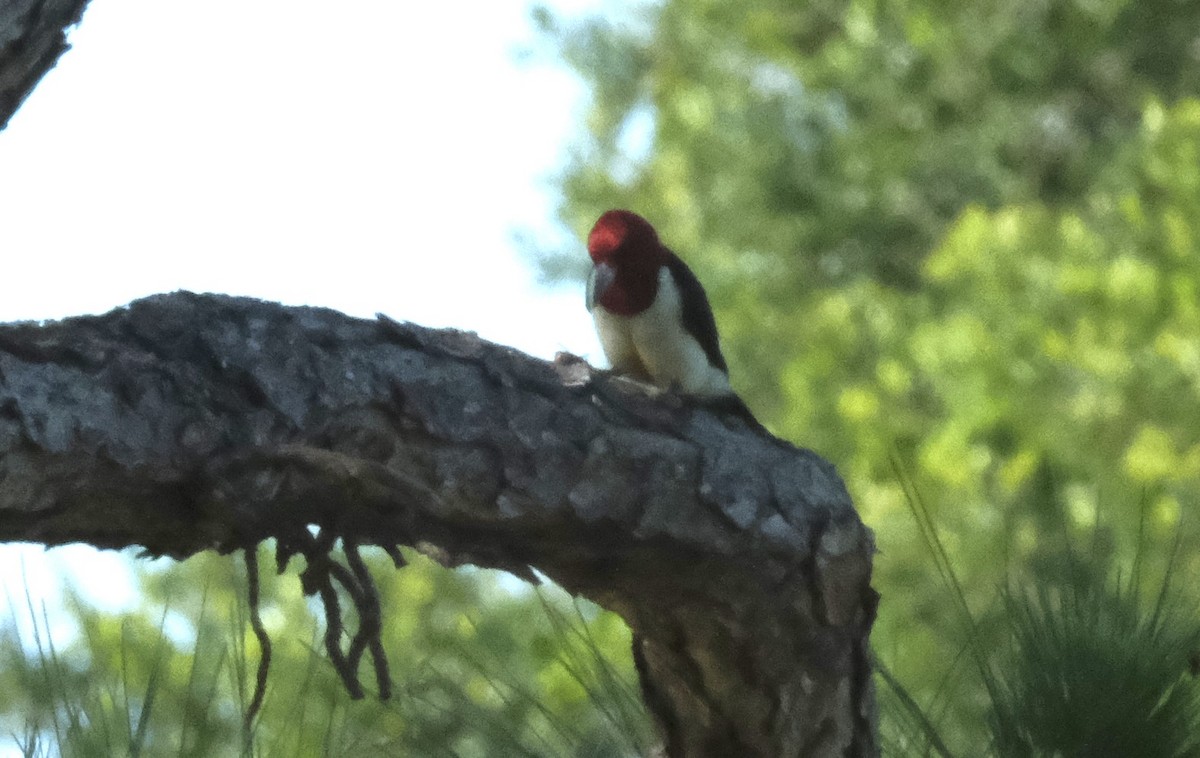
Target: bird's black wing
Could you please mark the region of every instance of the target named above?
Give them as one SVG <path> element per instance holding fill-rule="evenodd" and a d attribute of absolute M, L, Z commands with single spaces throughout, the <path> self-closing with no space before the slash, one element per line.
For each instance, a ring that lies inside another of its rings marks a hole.
<path fill-rule="evenodd" d="M 677 255 L 671 252 L 666 265 L 680 293 L 683 324 L 687 332 L 695 338 L 706 354 L 711 364 L 728 374 L 727 364 L 720 350 L 718 333 L 714 315 L 702 285 L 694 274 Z"/>

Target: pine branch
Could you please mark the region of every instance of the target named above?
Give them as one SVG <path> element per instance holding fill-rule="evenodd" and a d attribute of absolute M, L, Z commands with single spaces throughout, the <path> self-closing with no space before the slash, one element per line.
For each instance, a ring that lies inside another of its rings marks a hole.
<path fill-rule="evenodd" d="M 0 5 L 0 132 L 6 127 L 13 114 L 44 75 L 55 66 L 62 54 L 69 49 L 66 39 L 68 29 L 79 22 L 88 0 L 5 0 Z"/>
<path fill-rule="evenodd" d="M 269 537 L 278 539 L 282 564 L 313 526 L 352 545 L 416 545 L 448 565 L 471 563 L 534 577 L 531 567 L 622 615 L 634 631 L 648 701 L 665 730 L 669 756 L 816 756 L 877 754 L 867 641 L 877 598 L 869 586 L 873 545 L 833 467 L 819 457 L 699 408 L 597 372 L 570 356 L 550 364 L 466 334 L 237 298 L 178 293 L 145 299 L 103 316 L 0 327 L 0 540 L 144 547 L 148 554 L 184 557 L 207 549 L 230 552 Z"/>

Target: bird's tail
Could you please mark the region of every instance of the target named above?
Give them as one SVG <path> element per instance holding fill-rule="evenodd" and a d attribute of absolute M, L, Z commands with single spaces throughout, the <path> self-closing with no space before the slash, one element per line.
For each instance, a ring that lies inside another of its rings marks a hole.
<path fill-rule="evenodd" d="M 743 400 L 736 393 L 708 398 L 704 398 L 702 402 L 703 406 L 715 413 L 722 416 L 734 416 L 742 420 L 752 429 L 760 433 L 770 434 L 768 430 L 760 423 Z"/>

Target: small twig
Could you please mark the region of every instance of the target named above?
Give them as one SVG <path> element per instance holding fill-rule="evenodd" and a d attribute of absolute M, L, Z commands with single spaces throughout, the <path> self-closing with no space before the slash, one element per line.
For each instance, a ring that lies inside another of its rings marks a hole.
<path fill-rule="evenodd" d="M 324 567 L 329 578 L 338 582 L 345 590 L 356 608 L 360 607 L 365 601 L 364 590 L 356 576 L 344 566 L 330 559 L 326 561 Z"/>
<path fill-rule="evenodd" d="M 394 567 L 398 570 L 406 566 L 407 562 L 397 545 L 388 545 L 383 547 L 384 551 L 392 561 Z"/>
<path fill-rule="evenodd" d="M 357 671 L 364 654 L 370 652 L 380 697 L 385 700 L 391 698 L 391 677 L 382 640 L 382 615 L 378 590 L 359 552 L 357 540 L 344 538 L 347 566 L 337 562 L 330 556 L 337 538 L 333 529 L 323 527 L 315 536 L 305 532 L 292 535 L 292 540 L 276 549 L 277 567 L 286 566 L 288 556 L 297 552 L 305 556 L 307 565 L 300 575 L 304 595 L 320 595 L 326 618 L 325 647 L 330 660 L 351 697 L 358 700 L 365 696 Z M 335 583 L 343 588 L 359 615 L 359 626 L 345 651 L 342 646 L 342 638 L 346 633 L 341 602 Z M 386 551 L 398 567 L 404 565 L 404 558 L 394 545 Z"/>
<path fill-rule="evenodd" d="M 378 591 L 370 574 L 358 551 L 357 541 L 346 539 L 344 545 L 349 567 L 358 584 L 361 600 L 357 605 L 360 619 L 360 629 L 354 640 L 356 645 L 366 644 L 370 651 L 374 667 L 380 699 L 387 700 L 391 695 L 390 673 L 381 638 L 382 626 L 381 606 Z M 360 650 L 353 658 L 356 667 L 362 654 Z"/>
<path fill-rule="evenodd" d="M 258 544 L 244 546 L 244 557 L 248 579 L 248 599 L 250 614 L 250 622 L 261 651 L 253 696 L 245 717 L 244 726 L 248 735 L 251 730 L 254 722 L 263 704 L 272 654 L 272 645 L 268 634 L 262 622 L 260 614 L 260 583 L 257 550 Z"/>
<path fill-rule="evenodd" d="M 341 678 L 351 698 L 356 700 L 364 698 L 364 693 L 356 672 L 350 665 L 340 646 L 340 641 L 344 630 L 341 618 L 340 602 L 332 585 L 326 580 L 319 590 L 326 614 L 326 627 L 325 642 L 326 650 L 335 669 Z"/>
<path fill-rule="evenodd" d="M 325 647 L 332 663 L 347 689 L 352 699 L 362 699 L 364 695 L 354 667 L 351 667 L 341 648 L 341 638 L 344 632 L 340 600 L 331 580 L 331 567 L 334 565 L 327 552 L 319 551 L 321 539 L 313 541 L 316 549 L 306 552 L 307 567 L 302 575 L 302 585 L 306 594 L 320 594 L 326 618 Z"/>

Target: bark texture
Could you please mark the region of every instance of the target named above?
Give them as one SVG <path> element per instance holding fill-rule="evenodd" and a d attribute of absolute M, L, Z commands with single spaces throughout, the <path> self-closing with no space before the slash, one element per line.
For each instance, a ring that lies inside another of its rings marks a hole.
<path fill-rule="evenodd" d="M 0 0 L 0 130 L 4 129 L 17 109 L 38 82 L 57 62 L 61 55 L 69 49 L 66 39 L 68 29 L 78 23 L 87 4 L 87 0 Z"/>
<path fill-rule="evenodd" d="M 868 640 L 877 597 L 869 585 L 873 544 L 833 467 L 811 452 L 757 434 L 742 424 L 601 373 L 568 356 L 550 364 L 463 333 L 229 297 L 178 293 L 145 299 L 103 316 L 0 327 L 0 540 L 144 547 L 150 553 L 182 557 L 204 550 L 230 551 L 265 538 L 289 539 L 314 524 L 363 544 L 421 546 L 451 564 L 472 563 L 530 575 L 530 566 L 625 617 L 635 634 L 635 655 L 648 705 L 662 726 L 668 755 L 698 757 L 877 756 Z"/>

